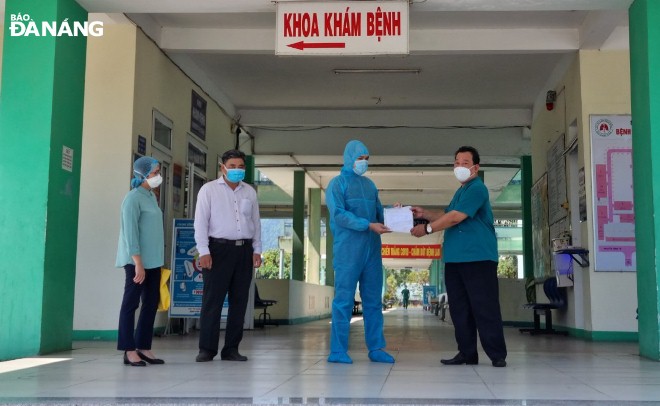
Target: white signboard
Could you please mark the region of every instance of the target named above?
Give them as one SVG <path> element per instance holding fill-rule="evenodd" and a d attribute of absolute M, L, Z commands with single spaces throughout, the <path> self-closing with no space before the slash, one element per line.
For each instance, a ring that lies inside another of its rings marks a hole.
<path fill-rule="evenodd" d="M 632 128 L 630 115 L 610 115 L 606 116 L 590 115 L 592 171 L 593 220 L 595 241 L 594 252 L 595 264 L 594 271 L 636 271 L 635 223 L 633 194 L 632 153 Z"/>
<path fill-rule="evenodd" d="M 62 155 L 62 169 L 66 171 L 72 172 L 73 168 L 73 159 L 74 151 L 73 149 L 66 146 L 63 146 Z"/>
<path fill-rule="evenodd" d="M 363 2 L 354 1 L 350 2 L 277 2 L 277 13 L 276 55 L 363 55 L 386 54 L 408 54 L 409 1 L 369 1 Z"/>

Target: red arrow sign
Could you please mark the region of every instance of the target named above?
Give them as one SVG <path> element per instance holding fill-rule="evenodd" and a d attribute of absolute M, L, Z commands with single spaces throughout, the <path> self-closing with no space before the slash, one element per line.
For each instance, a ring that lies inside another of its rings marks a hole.
<path fill-rule="evenodd" d="M 345 48 L 346 44 L 341 42 L 332 42 L 310 43 L 305 43 L 304 41 L 300 41 L 295 43 L 293 43 L 286 46 L 300 50 L 304 50 L 306 48 Z"/>

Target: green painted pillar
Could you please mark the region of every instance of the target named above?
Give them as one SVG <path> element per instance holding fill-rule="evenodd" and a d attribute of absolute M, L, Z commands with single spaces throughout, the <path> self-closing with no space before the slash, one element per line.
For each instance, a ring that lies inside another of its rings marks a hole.
<path fill-rule="evenodd" d="M 532 160 L 530 155 L 521 156 L 521 199 L 523 228 L 522 232 L 523 246 L 523 261 L 526 296 L 527 303 L 532 303 L 536 302 L 536 289 L 534 271 L 533 236 L 532 221 L 532 213 L 531 192 L 533 183 L 532 174 Z"/>
<path fill-rule="evenodd" d="M 334 276 L 333 257 L 334 259 L 333 251 L 333 247 L 334 241 L 332 232 L 330 226 L 330 215 L 326 207 L 324 210 L 326 221 L 326 257 L 325 280 L 325 286 L 334 286 Z"/>
<path fill-rule="evenodd" d="M 660 241 L 656 236 L 660 235 L 660 194 L 660 168 L 654 165 L 660 152 L 660 78 L 657 73 L 660 69 L 660 5 L 657 0 L 635 0 L 629 11 L 631 83 L 632 94 L 631 99 L 634 134 L 633 139 L 633 182 L 635 201 L 634 205 L 636 222 L 636 244 L 639 326 L 640 355 L 656 360 L 660 360 L 660 328 L 659 263 Z"/>
<path fill-rule="evenodd" d="M 532 161 L 531 156 L 526 155 L 521 157 L 521 199 L 523 223 L 523 249 L 524 273 L 525 279 L 534 278 L 534 264 L 533 251 L 532 222 L 531 191 L 533 183 L 532 176 Z"/>
<path fill-rule="evenodd" d="M 244 182 L 245 182 L 253 186 L 256 179 L 255 178 L 255 157 L 252 155 L 246 155 L 245 163 L 246 167 L 245 176 Z"/>
<path fill-rule="evenodd" d="M 0 281 L 0 349 L 0 360 L 71 349 L 76 260 L 86 45 L 86 36 L 12 36 L 12 32 L 20 33 L 17 23 L 11 30 L 12 16 L 28 14 L 40 31 L 41 22 L 57 22 L 58 28 L 66 18 L 69 25 L 87 20 L 87 12 L 72 0 L 6 0 L 5 9 L 2 79 L 0 98 L 0 210 L 0 252 L 4 253 Z"/>
<path fill-rule="evenodd" d="M 321 246 L 321 189 L 317 188 L 309 188 L 309 210 L 308 233 L 308 242 L 307 275 L 307 283 L 320 284 Z"/>
<path fill-rule="evenodd" d="M 436 286 L 438 293 L 443 293 L 445 290 L 443 284 L 443 275 L 444 269 L 442 260 L 435 259 L 431 262 L 430 271 L 430 286 Z"/>
<path fill-rule="evenodd" d="M 294 171 L 293 221 L 292 252 L 292 280 L 305 281 L 304 258 L 304 231 L 305 209 L 305 171 Z"/>

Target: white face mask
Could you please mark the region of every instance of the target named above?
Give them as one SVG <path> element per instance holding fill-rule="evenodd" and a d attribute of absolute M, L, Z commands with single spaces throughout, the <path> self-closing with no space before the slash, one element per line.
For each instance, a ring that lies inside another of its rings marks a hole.
<path fill-rule="evenodd" d="M 152 189 L 156 188 L 161 185 L 162 181 L 162 178 L 160 174 L 157 175 L 151 178 L 146 179 L 147 182 L 150 188 Z"/>
<path fill-rule="evenodd" d="M 469 168 L 463 167 L 455 167 L 454 170 L 455 177 L 456 177 L 458 181 L 462 183 L 466 181 L 471 175 L 471 168 L 475 166 L 473 164 L 473 166 Z"/>

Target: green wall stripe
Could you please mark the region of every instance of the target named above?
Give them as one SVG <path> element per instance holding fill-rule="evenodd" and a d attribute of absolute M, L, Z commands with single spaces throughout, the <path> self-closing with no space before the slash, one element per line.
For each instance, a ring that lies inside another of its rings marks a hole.
<path fill-rule="evenodd" d="M 116 341 L 118 337 L 118 330 L 74 330 L 72 335 L 73 341 Z"/>
<path fill-rule="evenodd" d="M 118 337 L 118 330 L 73 330 L 72 335 L 72 339 L 75 341 L 117 341 Z M 160 337 L 164 335 L 165 331 L 165 326 L 159 327 L 154 327 L 154 336 Z"/>

